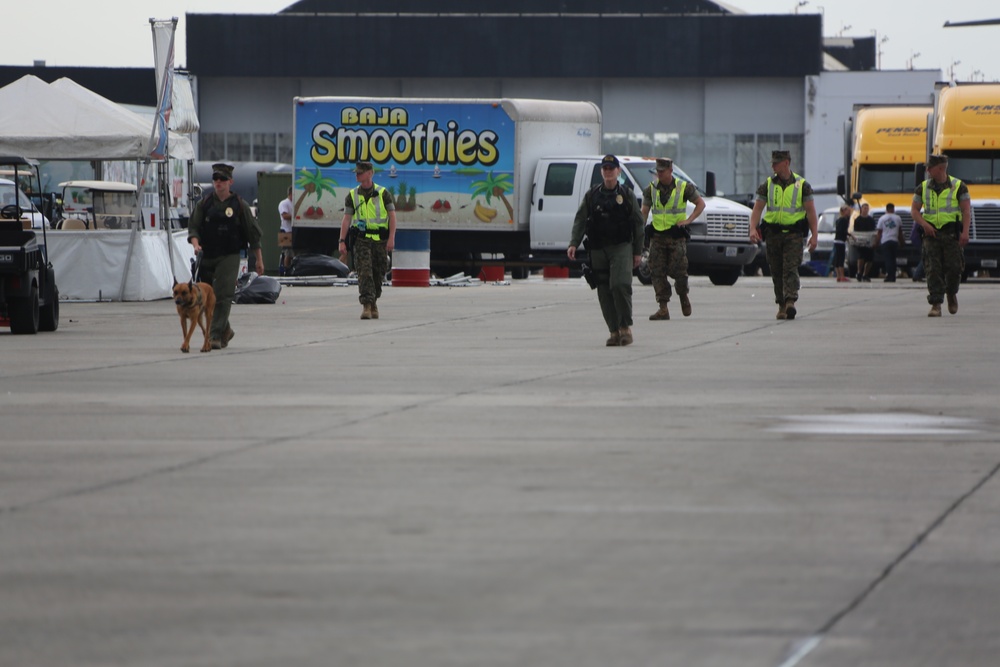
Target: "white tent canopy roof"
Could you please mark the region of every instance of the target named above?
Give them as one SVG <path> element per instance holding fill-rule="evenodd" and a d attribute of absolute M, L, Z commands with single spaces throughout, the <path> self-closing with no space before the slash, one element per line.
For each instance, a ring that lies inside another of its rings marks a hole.
<path fill-rule="evenodd" d="M 151 126 L 137 115 L 67 79 L 51 84 L 31 75 L 27 75 L 0 89 L 0 154 L 24 155 L 41 160 L 140 160 L 148 156 Z M 173 132 L 169 138 L 170 156 L 180 159 L 194 159 L 194 152 L 190 140 Z"/>

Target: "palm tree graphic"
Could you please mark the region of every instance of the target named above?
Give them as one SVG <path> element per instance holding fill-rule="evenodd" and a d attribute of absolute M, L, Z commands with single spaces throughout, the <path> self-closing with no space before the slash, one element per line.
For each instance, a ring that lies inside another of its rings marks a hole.
<path fill-rule="evenodd" d="M 513 221 L 513 210 L 511 205 L 505 196 L 505 194 L 513 191 L 513 185 L 510 181 L 511 175 L 508 173 L 503 173 L 496 175 L 491 170 L 484 180 L 475 181 L 471 183 L 472 193 L 472 197 L 483 196 L 488 204 L 494 196 L 500 198 L 508 210 L 510 221 Z"/>
<path fill-rule="evenodd" d="M 324 192 L 329 192 L 335 199 L 336 195 L 334 187 L 338 185 L 336 181 L 322 176 L 319 169 L 316 169 L 314 174 L 303 168 L 299 173 L 295 185 L 303 189 L 303 192 L 295 203 L 294 208 L 293 216 L 297 217 L 299 209 L 305 198 L 309 194 L 316 194 L 317 203 L 321 198 Z"/>

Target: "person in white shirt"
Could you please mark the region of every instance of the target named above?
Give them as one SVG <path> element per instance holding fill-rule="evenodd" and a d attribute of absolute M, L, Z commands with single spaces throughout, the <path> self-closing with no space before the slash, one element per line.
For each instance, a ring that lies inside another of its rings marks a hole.
<path fill-rule="evenodd" d="M 282 261 L 281 265 L 287 275 L 290 268 L 292 259 L 294 255 L 292 248 L 293 212 L 294 208 L 292 199 L 293 195 L 293 187 L 289 185 L 287 197 L 280 202 L 278 209 L 280 220 L 280 233 L 289 235 L 283 238 L 279 234 L 279 245 L 282 256 Z"/>
<path fill-rule="evenodd" d="M 876 230 L 875 245 L 881 247 L 886 275 L 885 282 L 895 282 L 897 273 L 897 259 L 899 248 L 904 241 L 902 233 L 902 220 L 895 212 L 894 204 L 888 203 L 886 207 L 886 213 L 879 218 Z"/>

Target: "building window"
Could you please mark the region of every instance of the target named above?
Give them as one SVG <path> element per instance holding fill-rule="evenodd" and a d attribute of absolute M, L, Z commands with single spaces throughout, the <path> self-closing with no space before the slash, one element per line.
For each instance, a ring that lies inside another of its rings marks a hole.
<path fill-rule="evenodd" d="M 200 135 L 200 143 L 201 145 L 200 156 L 202 160 L 212 162 L 226 159 L 225 133 L 216 133 L 202 132 Z"/>
<path fill-rule="evenodd" d="M 293 160 L 293 148 L 291 133 L 218 133 L 202 132 L 200 136 L 201 146 L 201 159 L 207 161 L 227 160 L 232 162 L 244 161 L 277 162 L 291 164 Z"/>

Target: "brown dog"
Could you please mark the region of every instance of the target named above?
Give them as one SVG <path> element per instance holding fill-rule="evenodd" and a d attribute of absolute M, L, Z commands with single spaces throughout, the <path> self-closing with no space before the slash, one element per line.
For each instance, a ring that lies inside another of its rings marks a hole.
<path fill-rule="evenodd" d="M 175 283 L 173 289 L 173 296 L 180 319 L 184 339 L 180 350 L 187 354 L 190 348 L 189 343 L 195 329 L 196 325 L 200 326 L 204 334 L 204 343 L 200 352 L 209 352 L 211 348 L 209 334 L 211 326 L 216 298 L 211 285 L 201 282 L 196 283 L 192 281 L 188 283 Z"/>

